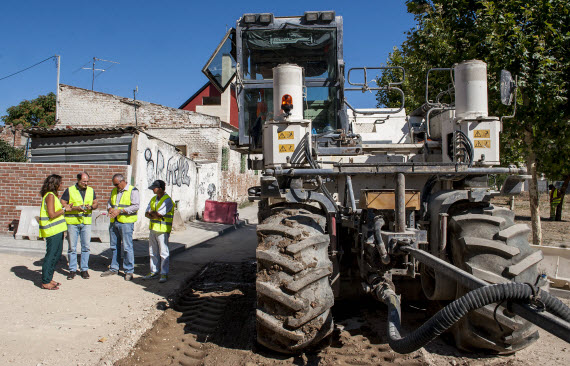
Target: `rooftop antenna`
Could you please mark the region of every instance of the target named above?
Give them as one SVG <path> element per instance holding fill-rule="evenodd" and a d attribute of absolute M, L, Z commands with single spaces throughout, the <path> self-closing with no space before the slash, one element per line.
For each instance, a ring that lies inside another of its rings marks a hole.
<path fill-rule="evenodd" d="M 97 76 L 106 71 L 116 64 L 121 64 L 118 62 L 102 59 L 95 57 L 93 57 L 92 64 L 92 68 L 82 67 L 82 69 L 91 70 L 92 72 L 92 86 L 91 90 L 94 91 L 94 81 Z M 114 65 L 110 65 L 108 68 L 104 69 L 103 68 L 99 69 L 95 67 L 97 61 L 112 63 Z M 95 74 L 96 71 L 100 71 L 100 73 L 96 75 Z"/>
<path fill-rule="evenodd" d="M 138 93 L 138 84 L 135 89 L 133 91 L 134 99 L 135 117 L 135 127 L 138 127 L 137 116 L 137 108 L 136 97 L 136 93 Z"/>

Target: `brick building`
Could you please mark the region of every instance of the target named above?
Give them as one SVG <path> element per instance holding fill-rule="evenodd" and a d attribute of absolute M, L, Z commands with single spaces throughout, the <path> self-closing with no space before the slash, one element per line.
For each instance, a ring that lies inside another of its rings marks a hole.
<path fill-rule="evenodd" d="M 220 188 L 218 192 L 218 201 L 244 201 L 247 196 L 247 188 L 258 184 L 258 176 L 246 169 L 245 156 L 228 148 L 229 135 L 233 132 L 237 132 L 237 128 L 231 124 L 220 119 L 219 115 L 231 115 L 231 90 L 220 96 L 225 101 L 221 106 L 209 105 L 202 106 L 215 108 L 200 109 L 203 113 L 167 107 L 156 104 L 88 90 L 61 84 L 60 89 L 60 101 L 58 109 L 59 118 L 56 128 L 79 128 L 94 127 L 98 128 L 137 127 L 148 134 L 175 146 L 186 156 L 196 162 L 213 162 L 218 164 L 220 173 Z M 227 111 L 223 113 L 217 113 L 214 109 L 219 107 Z M 210 88 L 204 88 L 194 99 L 203 92 Z M 214 115 L 204 114 L 207 110 Z M 235 112 L 237 116 L 237 103 Z"/>
<path fill-rule="evenodd" d="M 21 124 L 14 126 L 12 124 L 8 124 L 0 127 L 0 140 L 2 140 L 8 144 L 13 147 L 20 148 L 25 148 L 27 141 L 27 135 L 23 132 L 24 128 Z"/>
<path fill-rule="evenodd" d="M 134 227 L 136 236 L 145 235 L 148 231 L 148 221 L 144 219 L 144 209 L 154 194 L 147 188 L 156 178 L 166 181 L 166 191 L 177 203 L 177 210 L 182 220 L 187 221 L 193 219 L 203 211 L 207 199 L 217 200 L 220 184 L 218 164 L 214 162 L 197 162 L 187 157 L 173 145 L 134 127 L 111 127 L 103 128 L 91 127 L 89 128 L 67 128 L 59 129 L 33 128 L 26 130 L 31 137 L 31 162 L 44 164 L 49 167 L 53 163 L 52 173 L 60 174 L 57 169 L 69 170 L 66 163 L 73 166 L 76 174 L 83 169 L 91 174 L 87 169 L 104 170 L 107 175 L 96 175 L 91 177 L 92 184 L 105 186 L 105 192 L 95 191 L 99 195 L 103 192 L 107 197 L 112 188 L 110 184 L 111 178 L 115 173 L 122 173 L 128 183 L 138 188 L 141 200 L 141 208 L 138 213 L 139 219 Z M 34 174 L 34 183 L 41 182 L 48 174 L 38 177 Z"/>
<path fill-rule="evenodd" d="M 232 86 L 222 93 L 221 93 L 213 86 L 211 82 L 208 82 L 178 108 L 180 109 L 191 111 L 219 117 L 221 121 L 228 123 L 237 128 L 238 128 L 238 108 L 235 90 Z"/>

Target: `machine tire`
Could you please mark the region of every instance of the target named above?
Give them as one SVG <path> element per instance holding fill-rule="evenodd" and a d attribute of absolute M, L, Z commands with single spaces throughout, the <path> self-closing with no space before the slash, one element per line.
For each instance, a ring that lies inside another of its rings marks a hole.
<path fill-rule="evenodd" d="M 282 353 L 297 353 L 315 346 L 333 331 L 333 324 L 331 311 L 334 301 L 333 291 L 328 279 L 333 269 L 328 253 L 330 238 L 325 232 L 326 218 L 319 210 L 311 206 L 296 205 L 294 206 L 274 208 L 257 228 L 258 244 L 256 252 L 257 262 L 256 288 L 257 292 L 256 326 L 258 343 L 272 350 Z"/>
<path fill-rule="evenodd" d="M 527 225 L 514 223 L 514 212 L 507 209 L 490 205 L 486 208 L 472 208 L 453 215 L 449 220 L 448 242 L 451 246 L 452 260 L 456 266 L 490 283 L 503 283 L 511 281 L 536 284 L 539 276 L 537 264 L 542 258 L 542 252 L 531 249 L 527 238 L 530 230 Z M 492 304 L 470 313 L 455 324 L 451 331 L 458 349 L 469 351 L 481 350 L 498 354 L 510 354 L 526 347 L 538 339 L 537 327 L 531 323 L 502 307 L 497 309 L 495 320 L 494 311 L 498 304 Z M 456 297 L 458 298 L 470 291 L 466 288 L 458 284 Z"/>

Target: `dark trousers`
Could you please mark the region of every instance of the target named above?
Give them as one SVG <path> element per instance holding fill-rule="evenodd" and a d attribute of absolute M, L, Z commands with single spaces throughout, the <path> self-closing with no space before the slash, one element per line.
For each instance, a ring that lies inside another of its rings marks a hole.
<path fill-rule="evenodd" d="M 63 246 L 64 231 L 55 235 L 46 238 L 46 254 L 43 261 L 42 270 L 42 284 L 47 284 L 51 282 L 53 278 L 55 267 L 60 258 L 61 258 Z"/>

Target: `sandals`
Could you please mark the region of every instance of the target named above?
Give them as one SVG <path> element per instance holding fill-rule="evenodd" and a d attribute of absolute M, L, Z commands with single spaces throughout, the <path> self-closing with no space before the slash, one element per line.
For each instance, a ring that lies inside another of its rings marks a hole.
<path fill-rule="evenodd" d="M 51 284 L 52 284 L 57 287 L 62 285 L 60 284 L 62 283 L 57 282 L 52 280 L 50 283 Z"/>
<path fill-rule="evenodd" d="M 51 283 L 49 284 L 43 284 L 39 287 L 41 287 L 41 289 L 48 290 L 59 290 L 59 287 L 56 285 L 52 285 Z M 45 285 L 51 285 L 50 287 L 46 287 Z"/>

